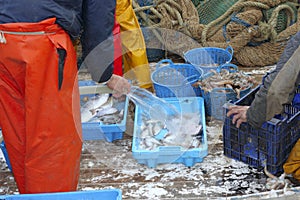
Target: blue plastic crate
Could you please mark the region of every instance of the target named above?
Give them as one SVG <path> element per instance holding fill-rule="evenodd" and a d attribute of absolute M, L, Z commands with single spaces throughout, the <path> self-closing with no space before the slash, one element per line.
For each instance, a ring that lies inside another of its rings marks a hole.
<path fill-rule="evenodd" d="M 208 146 L 207 141 L 205 120 L 204 105 L 203 98 L 199 97 L 183 97 L 181 98 L 165 98 L 164 100 L 175 106 L 180 111 L 183 113 L 195 113 L 199 112 L 201 116 L 201 122 L 203 127 L 203 131 L 202 144 L 200 148 L 185 149 L 180 146 L 160 146 L 153 150 L 148 150 L 140 149 L 139 147 L 143 110 L 138 106 L 136 106 L 134 126 L 133 140 L 132 147 L 132 156 L 136 159 L 138 163 L 146 165 L 151 168 L 155 168 L 158 164 L 169 163 L 181 163 L 188 167 L 192 166 L 196 163 L 202 162 L 204 157 L 208 154 Z"/>
<path fill-rule="evenodd" d="M 174 64 L 170 59 L 164 59 L 157 63 L 155 71 L 151 75 L 152 82 L 157 96 L 162 98 L 175 97 L 191 97 L 200 96 L 200 87 L 193 87 L 192 84 L 199 80 L 203 73 L 201 69 L 194 67 L 193 65 L 181 63 L 179 64 Z M 164 63 L 169 63 L 165 66 L 160 66 Z"/>
<path fill-rule="evenodd" d="M 121 190 L 115 189 L 109 189 L 105 190 L 97 190 L 85 191 L 65 192 L 49 193 L 29 194 L 9 195 L 0 195 L 0 199 L 3 200 L 13 200 L 17 199 L 28 200 L 41 200 L 39 199 L 46 200 L 62 200 L 60 199 L 67 200 L 85 200 L 83 199 L 90 200 L 122 200 L 122 194 Z"/>
<path fill-rule="evenodd" d="M 201 95 L 204 99 L 205 105 L 205 111 L 208 116 L 211 116 L 216 119 L 224 121 L 225 117 L 225 109 L 224 111 L 223 106 L 226 102 L 230 101 L 234 102 L 238 100 L 236 92 L 232 89 L 228 88 L 214 88 L 212 91 L 208 92 L 204 91 L 200 86 Z M 229 70 L 230 73 L 236 73 L 238 69 L 236 65 L 230 64 L 225 64 L 227 65 L 223 65 L 220 69 L 225 69 Z M 251 91 L 252 85 L 252 84 L 247 88 L 245 89 L 240 91 L 240 96 L 241 98 L 246 95 Z M 208 74 L 203 75 L 202 79 L 208 78 L 211 73 L 206 73 Z"/>
<path fill-rule="evenodd" d="M 269 121 L 264 123 L 260 129 L 255 129 L 247 123 L 242 123 L 238 130 L 232 122 L 232 117 L 226 117 L 224 123 L 223 132 L 224 154 L 228 157 L 238 160 L 257 168 L 260 170 L 267 164 L 267 168 L 271 173 L 276 174 L 282 173 L 283 169 L 282 167 L 295 143 L 300 137 L 300 109 L 292 106 L 293 105 L 285 105 L 284 114 L 274 116 L 274 118 Z M 257 91 L 259 90 L 259 85 L 250 93 L 235 103 L 237 105 L 250 105 L 254 98 Z M 299 88 L 296 92 L 299 93 Z"/>
<path fill-rule="evenodd" d="M 203 73 L 207 73 L 211 70 L 213 69 L 215 70 L 225 64 L 229 64 L 231 62 L 233 55 L 233 50 L 231 46 L 229 46 L 225 49 L 213 47 L 205 47 L 192 49 L 184 53 L 184 57 L 185 61 L 197 67 L 200 67 L 203 71 Z"/>
<path fill-rule="evenodd" d="M 110 124 L 108 125 L 101 122 L 88 122 L 82 123 L 82 129 L 83 139 L 86 140 L 105 140 L 109 142 L 123 138 L 123 132 L 125 132 L 126 128 L 126 120 L 128 111 L 128 107 L 129 101 L 127 97 L 126 98 L 123 102 L 118 102 L 118 104 L 116 108 L 119 110 L 124 109 L 124 114 L 123 118 L 121 122 L 117 124 Z M 92 81 L 79 81 L 79 86 L 81 87 L 95 85 L 96 83 Z M 95 95 L 96 94 L 91 94 L 87 95 L 81 95 L 80 97 L 81 99 L 87 96 L 91 97 Z"/>
<path fill-rule="evenodd" d="M 12 171 L 12 169 L 10 161 L 8 155 L 8 151 L 7 153 L 6 147 L 4 142 L 3 140 L 0 144 L 0 148 L 2 151 L 7 165 L 10 171 Z"/>

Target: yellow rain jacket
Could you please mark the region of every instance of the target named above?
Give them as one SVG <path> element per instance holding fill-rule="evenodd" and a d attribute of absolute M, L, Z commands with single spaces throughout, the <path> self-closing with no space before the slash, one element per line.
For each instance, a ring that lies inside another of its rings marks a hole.
<path fill-rule="evenodd" d="M 290 153 L 288 158 L 284 165 L 283 164 L 284 172 L 287 174 L 292 174 L 294 178 L 300 181 L 300 138 L 295 145 Z"/>
<path fill-rule="evenodd" d="M 150 72 L 149 65 L 146 53 L 146 47 L 143 35 L 141 30 L 137 19 L 132 6 L 132 0 L 117 0 L 116 10 L 115 15 L 116 15 L 116 19 L 120 26 L 123 58 L 124 66 L 124 77 L 131 78 L 135 77 L 138 82 L 139 86 L 143 88 L 148 88 L 152 87 L 152 83 L 150 77 Z"/>

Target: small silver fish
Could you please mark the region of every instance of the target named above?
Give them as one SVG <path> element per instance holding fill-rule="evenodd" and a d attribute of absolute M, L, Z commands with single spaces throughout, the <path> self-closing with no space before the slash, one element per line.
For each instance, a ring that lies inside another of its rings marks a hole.
<path fill-rule="evenodd" d="M 109 115 L 114 114 L 118 112 L 118 109 L 113 107 L 109 107 L 105 108 L 100 108 L 96 109 L 96 113 L 94 117 L 101 117 L 105 115 Z"/>
<path fill-rule="evenodd" d="M 97 95 L 91 98 L 82 106 L 81 107 L 81 121 L 83 122 L 87 122 L 91 119 L 93 118 L 94 113 L 95 109 L 99 108 L 100 107 L 107 102 L 108 98 L 109 98 L 109 94 L 107 93 L 105 94 L 103 94 Z"/>
<path fill-rule="evenodd" d="M 101 121 L 105 124 L 116 124 L 121 122 L 122 120 L 123 119 L 119 117 L 118 112 L 117 114 L 107 115 L 105 115 L 99 118 L 100 120 Z"/>
<path fill-rule="evenodd" d="M 162 146 L 163 144 L 157 140 L 150 136 L 148 136 L 142 139 L 142 143 L 143 143 L 147 150 L 151 150 L 155 149 L 159 146 Z"/>

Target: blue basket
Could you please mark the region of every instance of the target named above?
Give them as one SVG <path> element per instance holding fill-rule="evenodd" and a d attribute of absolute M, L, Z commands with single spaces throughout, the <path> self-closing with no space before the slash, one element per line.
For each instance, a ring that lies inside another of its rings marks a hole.
<path fill-rule="evenodd" d="M 283 165 L 288 157 L 289 154 L 294 145 L 300 137 L 300 128 L 299 124 L 300 116 L 300 109 L 296 108 L 291 105 L 285 105 L 284 110 L 284 114 L 274 116 L 274 118 L 269 121 L 264 123 L 261 128 L 255 129 L 247 123 L 242 123 L 238 130 L 232 122 L 232 117 L 226 117 L 225 120 L 223 130 L 223 134 L 224 154 L 228 157 L 238 160 L 262 170 L 266 163 L 268 171 L 269 171 L 273 174 L 279 174 L 283 172 Z M 250 93 L 235 103 L 237 105 L 250 105 L 254 98 L 260 86 L 259 86 Z M 298 88 L 297 93 L 300 92 Z"/>
<path fill-rule="evenodd" d="M 2 151 L 7 165 L 10 171 L 12 171 L 12 169 L 10 161 L 8 155 L 8 151 L 7 153 L 6 147 L 4 142 L 3 140 L 0 144 L 0 147 Z"/>
<path fill-rule="evenodd" d="M 224 120 L 225 118 L 225 112 L 223 108 L 223 106 L 226 102 L 230 101 L 234 102 L 238 100 L 236 92 L 232 89 L 228 88 L 214 88 L 211 92 L 207 92 L 200 88 L 201 92 L 201 96 L 204 98 L 206 115 L 213 117 L 218 120 Z M 232 64 L 227 64 L 222 66 L 217 70 L 225 69 L 229 71 L 230 73 L 234 73 L 237 72 L 238 68 L 236 65 Z M 252 84 L 247 88 L 245 89 L 240 91 L 240 97 L 242 97 L 246 95 L 251 91 L 252 85 Z M 215 73 L 207 73 L 201 77 L 202 80 L 209 77 Z"/>
<path fill-rule="evenodd" d="M 66 192 L 46 193 L 33 194 L 29 194 L 9 195 L 0 195 L 0 199 L 3 200 L 13 200 L 17 199 L 28 200 L 41 200 L 39 199 L 46 200 L 61 200 L 59 199 L 68 200 L 81 200 L 85 199 L 90 200 L 122 200 L 122 194 L 121 190 L 115 189 L 108 189 L 106 190 L 96 190 L 86 191 Z"/>
<path fill-rule="evenodd" d="M 171 97 L 185 97 L 200 96 L 200 89 L 197 87 L 193 87 L 192 84 L 199 80 L 202 75 L 202 70 L 192 65 L 188 64 L 174 64 L 170 59 L 165 59 L 156 64 L 156 70 L 152 73 L 151 78 L 154 86 L 155 92 L 157 96 L 162 98 Z M 168 65 L 161 67 L 162 63 L 168 63 Z"/>
<path fill-rule="evenodd" d="M 201 147 L 197 148 L 192 148 L 187 150 L 179 146 L 161 146 L 153 150 L 144 150 L 139 147 L 140 141 L 140 135 L 142 131 L 141 128 L 143 111 L 140 106 L 136 106 L 135 114 L 134 129 L 132 147 L 132 156 L 136 159 L 138 163 L 146 165 L 151 168 L 155 168 L 158 164 L 169 163 L 181 163 L 188 167 L 192 166 L 196 163 L 202 162 L 204 157 L 208 154 L 208 148 L 206 132 L 205 116 L 204 109 L 204 105 L 203 98 L 199 97 L 186 97 L 184 98 L 165 98 L 164 100 L 175 106 L 184 113 L 195 113 L 199 112 L 201 116 L 201 121 L 203 128 L 203 132 L 202 143 Z"/>
<path fill-rule="evenodd" d="M 126 128 L 126 122 L 128 110 L 128 107 L 129 101 L 127 96 L 124 102 L 119 102 L 116 108 L 119 110 L 124 109 L 124 114 L 123 118 L 121 122 L 117 124 L 110 124 L 108 125 L 101 122 L 88 122 L 82 123 L 82 135 L 84 140 L 105 140 L 109 142 L 123 138 L 123 132 L 125 132 Z M 97 84 L 93 81 L 79 81 L 79 86 L 82 87 L 87 86 L 91 86 Z M 96 94 L 92 94 L 88 95 L 80 95 L 81 100 L 82 99 L 86 96 L 91 97 L 95 95 Z"/>
<path fill-rule="evenodd" d="M 184 57 L 185 61 L 193 65 L 202 69 L 204 73 L 206 73 L 213 69 L 214 70 L 223 65 L 231 62 L 233 55 L 233 50 L 231 46 L 229 46 L 225 49 L 212 47 L 205 47 L 192 49 L 184 53 Z"/>

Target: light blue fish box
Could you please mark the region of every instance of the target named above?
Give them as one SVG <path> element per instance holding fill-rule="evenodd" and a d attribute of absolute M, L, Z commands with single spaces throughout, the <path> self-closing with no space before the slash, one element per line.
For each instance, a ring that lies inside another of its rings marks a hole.
<path fill-rule="evenodd" d="M 119 111 L 123 109 L 124 111 L 123 115 L 123 119 L 118 123 L 114 124 L 105 124 L 100 121 L 98 122 L 86 122 L 82 123 L 82 128 L 83 140 L 105 140 L 109 142 L 113 142 L 115 140 L 121 139 L 123 138 L 123 134 L 126 130 L 126 120 L 128 112 L 128 108 L 129 100 L 127 96 L 124 100 L 120 101 L 115 105 L 114 105 Z M 91 86 L 96 85 L 96 82 L 92 81 L 79 81 L 79 87 Z M 86 94 L 84 95 L 80 95 L 81 100 L 85 97 L 92 97 L 96 95 L 97 94 Z"/>
<path fill-rule="evenodd" d="M 201 140 L 201 145 L 197 148 L 191 148 L 187 149 L 180 146 L 159 146 L 155 149 L 151 150 L 146 150 L 140 147 L 140 142 L 141 138 L 140 135 L 142 131 L 141 129 L 143 114 L 142 116 L 143 110 L 137 104 L 136 106 L 134 128 L 132 148 L 132 156 L 136 159 L 138 163 L 146 165 L 151 168 L 155 168 L 158 164 L 173 163 L 181 163 L 188 167 L 190 167 L 198 163 L 202 162 L 204 157 L 208 155 L 208 148 L 206 130 L 205 118 L 204 101 L 202 97 L 182 97 L 178 98 L 172 97 L 174 98 L 164 98 L 167 102 L 173 105 L 178 109 L 180 113 L 200 113 L 200 123 L 203 129 L 203 134 Z"/>
<path fill-rule="evenodd" d="M 0 144 L 0 148 L 2 151 L 7 165 L 10 171 L 12 171 L 12 169 L 11 164 L 9 159 L 8 154 L 4 141 L 3 140 Z"/>
<path fill-rule="evenodd" d="M 108 189 L 106 190 L 97 190 L 83 191 L 67 192 L 47 193 L 29 194 L 9 195 L 0 195 L 0 199 L 3 200 L 17 200 L 21 199 L 24 200 L 62 200 L 60 199 L 67 200 L 84 200 L 82 199 L 93 200 L 122 200 L 122 194 L 121 190 L 115 189 Z"/>

